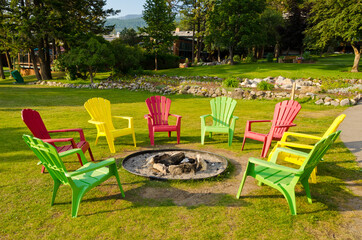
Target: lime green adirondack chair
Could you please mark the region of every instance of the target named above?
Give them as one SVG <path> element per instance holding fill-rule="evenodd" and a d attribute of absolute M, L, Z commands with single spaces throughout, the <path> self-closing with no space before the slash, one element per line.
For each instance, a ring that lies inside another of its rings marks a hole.
<path fill-rule="evenodd" d="M 239 190 L 236 196 L 239 199 L 242 190 L 247 176 L 251 176 L 260 182 L 279 190 L 285 197 L 289 205 L 292 216 L 297 214 L 295 196 L 295 186 L 300 181 L 305 189 L 309 204 L 312 203 L 308 180 L 313 170 L 320 161 L 323 156 L 339 135 L 341 131 L 338 131 L 331 134 L 326 138 L 324 138 L 314 145 L 313 149 L 308 153 L 298 151 L 287 148 L 277 148 L 269 162 L 255 158 L 249 158 L 247 166 L 240 185 Z M 292 168 L 276 164 L 278 154 L 282 154 L 287 153 L 299 156 L 305 156 L 305 160 L 299 169 Z"/>
<path fill-rule="evenodd" d="M 209 136 L 212 137 L 212 132 L 224 133 L 228 133 L 228 145 L 231 146 L 234 133 L 235 125 L 235 121 L 240 118 L 233 116 L 233 113 L 237 102 L 231 98 L 227 97 L 217 97 L 211 100 L 210 103 L 212 114 L 208 114 L 206 115 L 200 116 L 201 120 L 201 144 L 204 145 L 204 141 L 206 132 L 209 132 Z M 213 121 L 212 126 L 206 126 L 205 121 L 206 117 L 212 117 Z"/>
<path fill-rule="evenodd" d="M 115 176 L 120 190 L 123 197 L 125 197 L 121 184 L 114 158 L 112 158 L 96 163 L 88 163 L 81 149 L 74 149 L 58 154 L 57 150 L 51 145 L 37 138 L 32 137 L 28 135 L 23 135 L 23 138 L 26 143 L 32 150 L 39 159 L 54 180 L 54 188 L 51 203 L 51 207 L 54 203 L 54 202 L 58 188 L 62 184 L 71 186 L 72 192 L 72 217 L 77 217 L 80 202 L 84 194 L 93 188 L 105 181 L 112 176 Z M 72 172 L 67 171 L 61 159 L 63 157 L 76 153 L 80 155 L 83 165 L 82 167 Z"/>

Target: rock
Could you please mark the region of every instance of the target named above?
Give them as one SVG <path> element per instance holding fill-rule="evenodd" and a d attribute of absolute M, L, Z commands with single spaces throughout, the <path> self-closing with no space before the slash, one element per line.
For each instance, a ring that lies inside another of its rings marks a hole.
<path fill-rule="evenodd" d="M 332 100 L 332 98 L 328 97 L 327 96 L 324 100 L 324 102 L 331 102 Z"/>
<path fill-rule="evenodd" d="M 350 99 L 350 104 L 352 105 L 356 105 L 357 103 L 354 99 Z"/>
<path fill-rule="evenodd" d="M 327 105 L 331 105 L 331 102 L 325 102 L 324 105 L 329 106 Z"/>
<path fill-rule="evenodd" d="M 324 103 L 325 102 L 321 99 L 320 99 L 316 101 L 315 104 L 320 105 Z"/>
<path fill-rule="evenodd" d="M 339 102 L 332 100 L 334 101 L 329 102 L 331 103 L 331 105 L 335 106 L 339 106 Z"/>
<path fill-rule="evenodd" d="M 350 101 L 347 97 L 346 99 L 341 100 L 340 105 L 341 106 L 346 106 L 350 105 Z"/>
<path fill-rule="evenodd" d="M 160 172 L 161 174 L 166 175 L 167 173 L 167 169 L 165 165 L 164 164 L 156 163 L 152 165 L 152 168 Z"/>

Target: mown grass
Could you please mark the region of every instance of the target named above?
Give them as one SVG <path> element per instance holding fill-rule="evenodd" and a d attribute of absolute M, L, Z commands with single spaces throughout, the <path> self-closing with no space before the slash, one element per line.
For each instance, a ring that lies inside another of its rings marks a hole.
<path fill-rule="evenodd" d="M 152 93 L 117 90 L 69 89 L 27 85 L 14 85 L 3 82 L 0 86 L 0 126 L 1 130 L 0 167 L 0 236 L 4 239 L 59 239 L 63 238 L 96 239 L 245 239 L 266 238 L 285 239 L 346 238 L 350 236 L 345 228 L 349 222 L 338 211 L 338 205 L 354 197 L 343 184 L 346 179 L 356 180 L 360 176 L 353 156 L 339 140 L 328 153 L 319 167 L 317 184 L 312 184 L 311 188 L 314 204 L 308 204 L 301 186 L 297 186 L 297 216 L 291 216 L 286 201 L 280 193 L 268 187 L 256 187 L 255 180 L 251 181 L 255 190 L 237 200 L 235 196 L 239 182 L 235 177 L 241 174 L 232 168 L 222 177 L 201 181 L 182 182 L 176 181 L 155 181 L 132 175 L 120 167 L 119 171 L 126 197 L 122 199 L 114 177 L 87 193 L 81 203 L 78 218 L 71 219 L 71 192 L 69 187 L 61 187 L 58 192 L 55 205 L 50 208 L 50 202 L 53 183 L 49 174 L 41 174 L 37 159 L 22 140 L 21 135 L 30 133 L 21 119 L 20 113 L 23 108 L 31 108 L 39 111 L 48 129 L 83 128 L 97 161 L 114 156 L 110 154 L 105 139 L 101 139 L 98 145 L 94 145 L 96 133 L 95 127 L 87 123 L 89 117 L 83 105 L 86 100 L 93 97 L 103 97 L 111 100 L 113 115 L 134 116 L 138 148 L 133 147 L 131 136 L 116 138 L 117 160 L 119 164 L 123 157 L 140 148 L 149 148 L 148 130 L 143 115 L 148 112 L 144 101 Z M 172 95 L 171 113 L 183 115 L 182 124 L 181 144 L 187 147 L 231 154 L 236 162 L 246 161 L 247 156 L 260 156 L 262 143 L 248 140 L 244 152 L 240 150 L 246 119 L 271 119 L 276 101 L 249 101 L 239 100 L 234 114 L 240 117 L 236 125 L 236 132 L 232 147 L 227 147 L 227 135 L 216 135 L 211 139 L 207 137 L 205 146 L 200 146 L 200 120 L 199 116 L 210 112 L 209 103 L 210 99 L 185 95 Z M 295 131 L 321 135 L 336 116 L 346 108 L 339 107 L 334 108 L 305 103 L 296 121 Z M 168 138 L 166 134 L 158 133 L 155 138 L 156 148 L 169 147 L 177 147 L 175 136 Z M 69 157 L 64 160 L 69 171 L 80 167 L 75 157 Z M 236 190 L 231 194 L 222 191 L 216 192 L 212 190 L 214 186 L 223 186 L 234 185 Z M 254 131 L 266 132 L 266 126 L 257 126 Z M 115 126 L 125 126 L 125 122 L 115 122 Z M 158 192 L 171 193 L 165 197 Z M 189 203 L 179 202 L 181 197 Z M 203 192 L 205 188 L 212 189 L 207 192 Z"/>
<path fill-rule="evenodd" d="M 274 77 L 281 76 L 296 79 L 301 78 L 328 79 L 351 79 L 355 78 L 360 79 L 362 78 L 362 73 L 351 73 L 350 71 L 353 64 L 354 56 L 353 54 L 345 54 L 341 55 L 333 55 L 331 56 L 318 58 L 318 62 L 311 64 L 307 63 L 303 64 L 281 63 L 269 63 L 265 62 L 259 63 L 241 63 L 234 65 L 201 66 L 188 68 L 170 69 L 157 71 L 157 74 L 164 74 L 170 76 L 209 76 L 225 78 L 233 77 L 248 78 L 264 78 L 269 76 Z M 362 65 L 360 61 L 360 66 Z"/>

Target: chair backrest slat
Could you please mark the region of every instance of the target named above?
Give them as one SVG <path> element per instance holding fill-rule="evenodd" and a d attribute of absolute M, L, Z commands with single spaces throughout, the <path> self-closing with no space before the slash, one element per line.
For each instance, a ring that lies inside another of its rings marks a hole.
<path fill-rule="evenodd" d="M 168 125 L 168 117 L 170 112 L 171 100 L 172 99 L 169 99 L 164 96 L 153 96 L 145 100 L 146 103 L 154 125 Z"/>
<path fill-rule="evenodd" d="M 326 138 L 321 139 L 318 143 L 315 144 L 315 145 L 308 155 L 306 159 L 303 163 L 300 169 L 304 170 L 303 174 L 301 175 L 301 179 L 307 178 L 308 179 L 313 170 L 321 160 L 324 155 L 326 152 L 328 150 L 338 137 L 341 131 L 338 131 L 331 134 Z"/>
<path fill-rule="evenodd" d="M 232 118 L 237 102 L 233 99 L 228 97 L 216 97 L 210 101 L 210 105 L 212 113 L 213 119 L 213 125 L 216 126 L 225 126 L 229 127 L 231 118 Z"/>
<path fill-rule="evenodd" d="M 23 135 L 23 138 L 26 143 L 39 159 L 41 162 L 45 167 L 52 177 L 53 179 L 57 179 L 63 183 L 63 184 L 67 184 L 69 183 L 68 179 L 65 175 L 66 171 L 67 172 L 65 167 L 62 161 L 59 156 L 57 151 L 54 146 L 50 145 L 51 144 L 46 143 L 39 139 L 28 135 Z"/>
<path fill-rule="evenodd" d="M 102 98 L 92 98 L 87 101 L 84 105 L 84 106 L 90 115 L 92 119 L 92 120 L 96 121 L 105 122 L 106 125 L 109 130 L 113 130 L 115 129 L 113 124 L 111 110 L 111 104 L 109 100 Z M 97 127 L 101 132 L 105 132 L 104 126 L 101 126 L 97 125 Z"/>
<path fill-rule="evenodd" d="M 45 125 L 40 115 L 37 111 L 30 109 L 23 109 L 21 113 L 23 122 L 24 122 L 35 137 L 42 139 L 49 139 L 51 138 Z"/>
<path fill-rule="evenodd" d="M 292 124 L 295 118 L 299 112 L 301 108 L 301 106 L 297 101 L 291 100 L 286 100 L 276 104 L 273 117 L 272 124 L 273 126 L 280 125 L 288 125 Z M 288 130 L 290 128 L 288 127 L 283 127 L 279 128 L 275 128 L 273 133 L 272 134 L 277 138 L 281 138 L 284 132 Z"/>

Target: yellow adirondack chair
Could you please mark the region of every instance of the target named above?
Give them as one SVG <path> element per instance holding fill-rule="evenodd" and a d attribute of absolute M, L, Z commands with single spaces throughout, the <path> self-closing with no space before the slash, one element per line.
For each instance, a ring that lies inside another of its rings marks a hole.
<path fill-rule="evenodd" d="M 97 135 L 95 143 L 96 145 L 100 136 L 105 136 L 111 153 L 115 153 L 114 139 L 121 136 L 132 134 L 133 138 L 134 145 L 136 148 L 136 141 L 134 128 L 133 123 L 133 117 L 115 116 L 111 116 L 111 105 L 109 100 L 101 98 L 92 98 L 87 101 L 84 106 L 90 115 L 92 119 L 88 121 L 88 122 L 96 125 L 97 131 Z M 128 128 L 119 129 L 115 129 L 113 124 L 112 117 L 115 118 L 128 120 Z"/>
<path fill-rule="evenodd" d="M 313 149 L 314 145 L 310 145 L 297 143 L 293 142 L 287 142 L 288 135 L 293 137 L 302 138 L 313 139 L 318 141 L 324 138 L 337 131 L 338 126 L 339 126 L 346 116 L 345 114 L 341 114 L 336 118 L 327 130 L 322 137 L 306 134 L 290 132 L 285 132 L 281 140 L 276 144 L 271 152 L 268 157 L 268 161 L 271 161 L 273 155 L 278 147 L 291 148 L 304 149 L 309 150 Z M 293 155 L 287 153 L 283 153 L 278 155 L 278 159 L 279 159 L 299 165 L 302 165 L 305 159 L 305 157 Z M 316 179 L 317 168 L 315 168 L 311 174 L 310 178 L 310 182 L 315 183 L 317 182 Z"/>

